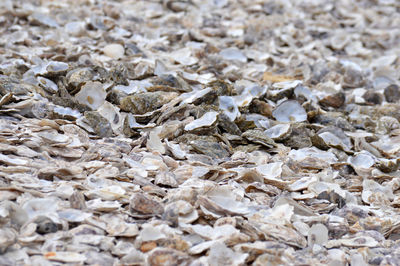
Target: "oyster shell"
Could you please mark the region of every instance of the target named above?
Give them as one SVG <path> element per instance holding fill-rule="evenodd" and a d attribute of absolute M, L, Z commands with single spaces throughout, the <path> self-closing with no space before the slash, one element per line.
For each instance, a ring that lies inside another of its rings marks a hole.
<path fill-rule="evenodd" d="M 306 121 L 307 119 L 307 114 L 303 107 L 296 101 L 285 101 L 280 104 L 273 110 L 272 115 L 277 121 L 282 122 L 299 122 Z"/>
<path fill-rule="evenodd" d="M 215 123 L 217 120 L 218 113 L 211 111 L 213 112 L 208 112 L 198 119 L 195 120 L 186 125 L 184 129 L 187 131 L 189 131 L 197 129 L 203 127 L 208 127 Z"/>
<path fill-rule="evenodd" d="M 398 3 L 392 0 L 362 1 L 230 1 L 224 0 L 100 1 L 22 1 L 2 0 L 0 4 L 0 186 L 0 265 L 281 265 L 399 265 L 400 148 L 399 29 Z"/>
<path fill-rule="evenodd" d="M 252 142 L 254 142 L 262 145 L 268 148 L 271 148 L 275 146 L 275 142 L 269 137 L 267 133 L 260 130 L 248 130 L 242 134 L 242 136 Z"/>
<path fill-rule="evenodd" d="M 291 127 L 290 124 L 278 124 L 266 130 L 265 132 L 271 139 L 276 140 L 281 140 L 285 138 L 290 135 L 291 131 Z"/>
<path fill-rule="evenodd" d="M 92 110 L 97 110 L 105 101 L 106 97 L 106 93 L 104 89 L 102 84 L 99 82 L 86 82 L 82 87 L 80 91 L 75 95 L 75 97 L 78 102 L 87 106 Z"/>
<path fill-rule="evenodd" d="M 143 114 L 154 111 L 162 107 L 162 106 L 178 96 L 175 92 L 169 92 L 157 91 L 155 92 L 150 92 L 138 93 L 131 96 L 128 96 L 122 99 L 121 104 L 121 110 L 135 114 L 143 115 Z"/>
<path fill-rule="evenodd" d="M 235 121 L 235 120 L 240 114 L 239 110 L 235 102 L 233 97 L 229 96 L 219 96 L 219 108 L 221 111 L 222 109 L 224 113 L 231 121 Z"/>

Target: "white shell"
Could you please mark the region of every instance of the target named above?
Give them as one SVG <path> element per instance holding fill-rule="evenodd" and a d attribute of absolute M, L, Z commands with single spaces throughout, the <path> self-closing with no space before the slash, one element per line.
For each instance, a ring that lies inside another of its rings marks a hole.
<path fill-rule="evenodd" d="M 219 96 L 219 109 L 223 111 L 229 118 L 232 122 L 233 121 L 239 116 L 240 116 L 240 113 L 236 104 L 233 97 L 231 96 Z"/>
<path fill-rule="evenodd" d="M 217 121 L 218 112 L 211 111 L 206 113 L 201 117 L 200 118 L 193 121 L 186 125 L 184 129 L 187 131 L 189 131 L 203 127 L 210 126 Z"/>
<path fill-rule="evenodd" d="M 313 246 L 315 244 L 323 246 L 328 240 L 328 230 L 325 225 L 321 224 L 315 224 L 311 226 L 311 227 L 308 234 L 308 244 L 309 246 Z"/>
<path fill-rule="evenodd" d="M 375 162 L 375 160 L 373 156 L 366 153 L 360 153 L 356 155 L 348 158 L 348 162 L 355 168 L 367 169 L 373 166 Z"/>
<path fill-rule="evenodd" d="M 48 79 L 42 77 L 38 77 L 38 81 L 41 86 L 47 91 L 51 93 L 56 93 L 58 92 L 58 88 L 57 84 L 56 84 L 52 81 Z"/>
<path fill-rule="evenodd" d="M 222 57 L 226 60 L 231 60 L 236 61 L 243 62 L 243 63 L 247 61 L 247 57 L 238 49 L 233 47 L 229 48 L 228 48 L 221 50 L 220 55 Z"/>
<path fill-rule="evenodd" d="M 278 140 L 282 138 L 287 135 L 290 131 L 291 126 L 289 125 L 291 124 L 278 124 L 266 130 L 265 131 L 265 132 L 270 138 L 274 140 Z"/>
<path fill-rule="evenodd" d="M 93 110 L 97 110 L 105 101 L 106 95 L 107 95 L 104 89 L 102 84 L 99 82 L 87 82 L 75 96 L 75 97 L 79 103 L 86 105 L 92 109 Z"/>
<path fill-rule="evenodd" d="M 339 147 L 345 151 L 350 151 L 350 147 L 344 142 L 348 139 L 342 139 L 335 135 L 330 132 L 324 132 L 317 135 L 322 138 L 327 145 L 333 147 Z"/>
<path fill-rule="evenodd" d="M 296 101 L 291 100 L 283 102 L 279 105 L 273 110 L 272 114 L 275 119 L 280 122 L 299 122 L 306 121 L 307 119 L 307 114 L 303 107 Z"/>

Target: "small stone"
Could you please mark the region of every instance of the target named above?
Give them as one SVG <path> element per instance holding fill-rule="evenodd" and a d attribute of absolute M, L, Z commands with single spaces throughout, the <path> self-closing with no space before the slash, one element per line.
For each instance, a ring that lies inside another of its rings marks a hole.
<path fill-rule="evenodd" d="M 395 84 L 392 84 L 385 88 L 384 93 L 385 97 L 387 102 L 396 102 L 400 100 L 400 88 L 399 86 Z"/>
<path fill-rule="evenodd" d="M 363 97 L 367 103 L 374 104 L 381 104 L 383 100 L 383 98 L 382 94 L 368 90 L 363 96 Z"/>
<path fill-rule="evenodd" d="M 119 59 L 123 57 L 124 53 L 124 48 L 122 45 L 118 44 L 108 44 L 110 45 L 106 45 L 103 49 L 103 53 L 107 56 L 114 59 Z"/>
<path fill-rule="evenodd" d="M 52 220 L 48 218 L 43 216 L 39 216 L 35 221 L 35 222 L 37 225 L 36 232 L 40 234 L 44 234 L 57 232 L 58 228 L 57 224 L 55 224 Z"/>
<path fill-rule="evenodd" d="M 157 246 L 156 242 L 152 241 L 153 242 L 147 242 L 142 244 L 140 248 L 141 251 L 145 253 L 152 250 L 157 247 Z"/>
<path fill-rule="evenodd" d="M 344 104 L 345 100 L 345 95 L 342 91 L 338 93 L 331 95 L 329 95 L 320 100 L 319 102 L 322 106 L 327 107 L 339 108 Z"/>

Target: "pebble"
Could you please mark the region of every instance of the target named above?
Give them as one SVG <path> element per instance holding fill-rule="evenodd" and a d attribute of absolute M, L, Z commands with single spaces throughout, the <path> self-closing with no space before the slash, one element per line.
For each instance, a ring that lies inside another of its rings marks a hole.
<path fill-rule="evenodd" d="M 380 93 L 369 90 L 363 95 L 363 97 L 367 103 L 373 104 L 377 104 L 377 105 L 382 103 L 383 99 L 383 97 Z"/>
<path fill-rule="evenodd" d="M 396 102 L 400 100 L 400 88 L 399 86 L 395 84 L 392 84 L 385 88 L 384 93 L 386 100 L 386 101 L 391 103 Z"/>
<path fill-rule="evenodd" d="M 123 57 L 125 51 L 123 46 L 119 44 L 115 43 L 114 44 L 110 44 L 106 45 L 103 49 L 103 53 L 107 56 L 113 59 L 119 59 Z"/>
<path fill-rule="evenodd" d="M 345 95 L 342 91 L 338 93 L 331 95 L 329 95 L 319 101 L 319 103 L 323 106 L 327 106 L 335 108 L 340 108 L 345 102 Z"/>

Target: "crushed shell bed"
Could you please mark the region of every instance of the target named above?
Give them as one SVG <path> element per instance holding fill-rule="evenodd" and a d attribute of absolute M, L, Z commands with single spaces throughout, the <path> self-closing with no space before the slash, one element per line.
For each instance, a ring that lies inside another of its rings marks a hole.
<path fill-rule="evenodd" d="M 400 265 L 400 2 L 396 0 L 316 0 L 298 1 L 168 0 L 150 1 L 128 0 L 1 0 L 0 9 L 0 265 L 276 265 Z"/>

